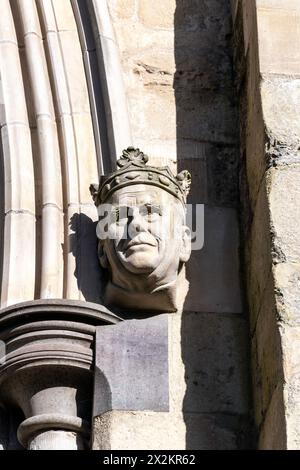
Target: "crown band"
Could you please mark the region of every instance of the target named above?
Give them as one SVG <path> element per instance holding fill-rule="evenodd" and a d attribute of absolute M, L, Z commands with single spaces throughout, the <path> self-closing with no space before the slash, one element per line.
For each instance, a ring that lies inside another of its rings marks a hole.
<path fill-rule="evenodd" d="M 159 167 L 147 166 L 148 156 L 139 150 L 129 146 L 122 154 L 120 158 L 117 162 L 119 169 L 109 175 L 101 177 L 99 185 L 91 185 L 90 190 L 96 206 L 102 204 L 110 197 L 112 193 L 119 189 L 136 184 L 143 184 L 155 186 L 168 192 L 185 204 L 187 196 L 189 192 L 191 181 L 191 174 L 186 170 L 182 171 L 175 177 L 168 167 Z"/>

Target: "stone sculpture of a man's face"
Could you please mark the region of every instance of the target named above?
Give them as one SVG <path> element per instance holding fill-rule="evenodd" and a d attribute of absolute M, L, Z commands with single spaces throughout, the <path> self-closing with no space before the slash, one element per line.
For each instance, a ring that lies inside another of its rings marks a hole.
<path fill-rule="evenodd" d="M 172 180 L 168 181 L 164 176 L 162 171 L 158 169 L 158 183 L 152 182 L 153 177 L 151 171 L 145 174 L 145 162 L 136 167 L 128 162 L 123 173 L 116 172 L 116 177 L 108 185 L 102 187 L 110 192 L 98 206 L 99 220 L 97 231 L 99 239 L 99 256 L 101 265 L 109 270 L 110 276 L 110 292 L 114 288 L 114 293 L 111 297 L 109 303 L 113 303 L 119 306 L 141 309 L 140 301 L 156 297 L 158 292 L 166 291 L 176 284 L 177 278 L 182 266 L 188 259 L 190 255 L 190 232 L 185 223 L 185 210 L 183 199 L 176 195 L 176 185 L 170 187 Z M 170 306 L 170 311 L 176 310 L 175 306 Z M 156 311 L 158 306 L 155 301 L 154 306 Z M 176 183 L 175 176 L 170 176 Z M 162 310 L 169 310 L 166 306 Z"/>
<path fill-rule="evenodd" d="M 112 279 L 116 276 L 120 278 L 121 272 L 125 276 L 132 274 L 152 277 L 155 284 L 172 282 L 176 278 L 180 263 L 186 262 L 190 254 L 190 243 L 189 230 L 184 224 L 184 209 L 181 203 L 176 201 L 172 195 L 161 189 L 141 184 L 137 184 L 115 191 L 109 201 L 113 213 L 111 217 L 107 235 L 101 243 L 100 252 L 100 259 L 104 267 L 110 267 Z"/>

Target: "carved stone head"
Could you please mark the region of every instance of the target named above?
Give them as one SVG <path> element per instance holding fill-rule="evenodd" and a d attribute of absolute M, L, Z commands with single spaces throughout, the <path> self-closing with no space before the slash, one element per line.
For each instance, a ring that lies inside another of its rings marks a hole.
<path fill-rule="evenodd" d="M 98 210 L 99 218 L 97 233 L 99 240 L 99 257 L 102 267 L 109 270 L 110 280 L 106 288 L 106 303 L 120 308 L 149 311 L 172 312 L 177 310 L 179 294 L 183 292 L 183 285 L 179 285 L 179 277 L 184 282 L 183 264 L 189 259 L 191 249 L 190 231 L 185 224 L 185 204 L 190 185 L 191 176 L 186 170 L 175 177 L 168 167 L 152 167 L 147 165 L 148 157 L 137 149 L 129 147 L 117 162 L 118 168 L 114 173 L 101 179 L 99 186 L 92 185 L 90 189 Z"/>

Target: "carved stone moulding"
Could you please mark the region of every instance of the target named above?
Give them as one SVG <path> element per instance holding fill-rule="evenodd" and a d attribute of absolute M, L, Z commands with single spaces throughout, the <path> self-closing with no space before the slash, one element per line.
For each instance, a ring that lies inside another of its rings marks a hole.
<path fill-rule="evenodd" d="M 26 449 L 83 449 L 88 446 L 92 405 L 93 373 L 93 350 L 96 326 L 103 325 L 110 325 L 120 322 L 119 318 L 100 305 L 80 301 L 48 300 L 41 300 L 14 305 L 0 311 L 0 340 L 5 343 L 5 355 L 0 364 L 0 402 L 5 409 L 17 410 L 25 417 L 19 424 L 17 432 L 18 440 Z"/>

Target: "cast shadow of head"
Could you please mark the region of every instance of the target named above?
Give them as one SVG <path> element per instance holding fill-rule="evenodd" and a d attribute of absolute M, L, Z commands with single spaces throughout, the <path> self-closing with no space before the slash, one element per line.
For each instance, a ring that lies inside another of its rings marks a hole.
<path fill-rule="evenodd" d="M 94 222 L 91 218 L 84 214 L 75 213 L 71 218 L 69 226 L 73 232 L 69 237 L 69 249 L 75 258 L 76 267 L 75 268 L 74 274 L 77 280 L 78 289 L 82 292 L 85 300 L 89 302 L 102 303 L 103 294 L 106 281 L 106 276 L 99 264 L 97 248 L 98 242 L 96 234 L 96 228 L 97 222 Z"/>
<path fill-rule="evenodd" d="M 201 0 L 176 0 L 176 8 L 174 18 L 175 72 L 173 85 L 176 105 L 177 151 L 178 171 L 189 170 L 192 176 L 191 191 L 188 202 L 202 204 L 207 202 L 206 187 L 214 194 L 225 185 L 223 166 L 217 173 L 216 165 L 224 165 L 224 159 L 219 159 L 223 145 L 217 142 L 222 141 L 220 129 L 227 133 L 228 124 L 224 121 L 228 107 L 234 106 L 234 99 L 231 48 L 231 21 L 230 2 L 222 0 L 211 1 Z M 225 354 L 226 348 L 225 337 L 220 316 L 200 307 L 199 297 L 203 289 L 210 282 L 209 293 L 218 288 L 210 271 L 217 266 L 210 266 L 209 254 L 215 249 L 204 224 L 205 234 L 205 245 L 201 251 L 192 251 L 190 260 L 187 264 L 187 277 L 191 285 L 184 306 L 181 327 L 181 354 L 185 369 L 186 390 L 183 402 L 183 413 L 186 429 L 186 449 L 219 449 L 242 448 L 248 445 L 248 421 L 246 416 L 224 411 L 231 409 L 226 397 L 226 389 L 229 385 L 220 379 L 221 372 L 240 374 L 227 367 Z M 237 338 L 237 331 L 229 332 L 232 337 L 233 344 L 238 343 L 237 349 L 245 347 L 239 344 L 246 338 Z M 229 170 L 230 181 L 237 177 Z M 237 381 L 243 382 L 245 377 L 240 377 Z M 215 200 L 209 204 L 218 205 Z M 205 266 L 210 272 L 204 272 Z"/>

